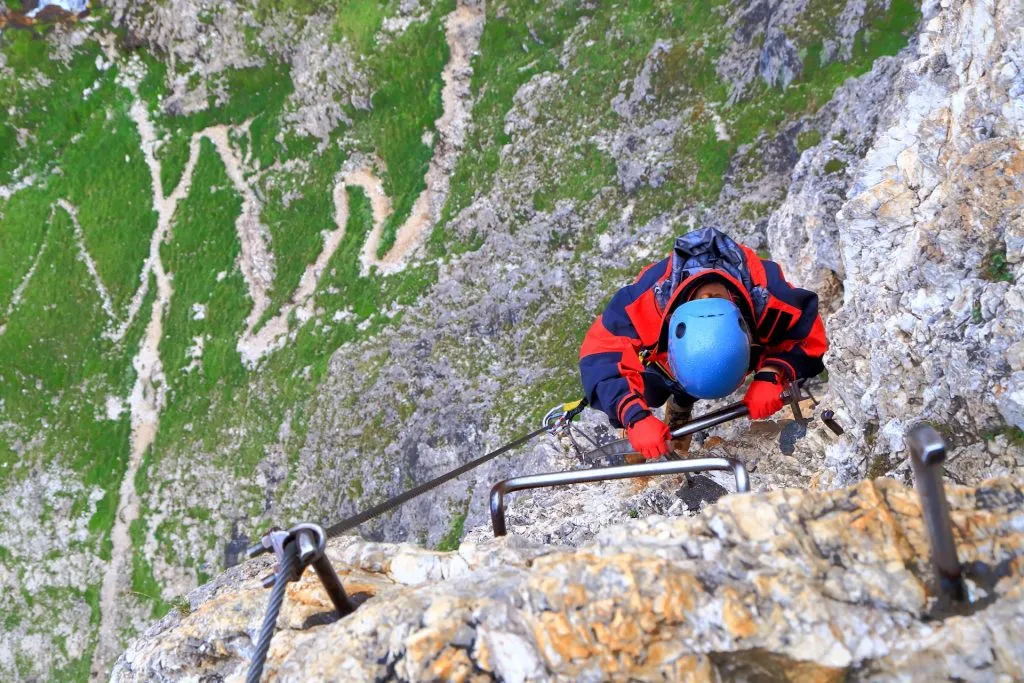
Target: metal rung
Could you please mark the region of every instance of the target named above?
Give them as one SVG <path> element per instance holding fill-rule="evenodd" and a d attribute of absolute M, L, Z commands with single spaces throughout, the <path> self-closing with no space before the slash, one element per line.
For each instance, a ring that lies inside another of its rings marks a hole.
<path fill-rule="evenodd" d="M 738 492 L 745 493 L 749 491 L 749 478 L 744 464 L 737 459 L 716 457 L 649 463 L 634 465 L 545 473 L 508 479 L 495 484 L 490 493 L 490 512 L 494 536 L 499 537 L 507 534 L 505 518 L 505 494 L 520 490 L 633 478 L 710 471 L 733 471 Z"/>
<path fill-rule="evenodd" d="M 748 415 L 749 411 L 746 405 L 742 402 L 737 402 L 720 409 L 693 419 L 670 433 L 673 438 L 678 438 L 699 432 L 710 428 Z"/>
<path fill-rule="evenodd" d="M 940 593 L 954 601 L 962 603 L 968 601 L 968 592 L 962 576 L 943 483 L 943 467 L 946 457 L 946 445 L 940 434 L 929 424 L 922 423 L 910 430 L 905 437 L 905 442 L 910 451 L 910 458 L 916 487 L 920 496 L 922 513 L 931 543 L 933 564 L 936 571 Z"/>

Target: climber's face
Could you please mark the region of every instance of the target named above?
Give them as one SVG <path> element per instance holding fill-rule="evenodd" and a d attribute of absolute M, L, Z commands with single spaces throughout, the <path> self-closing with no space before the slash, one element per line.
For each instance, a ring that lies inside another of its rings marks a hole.
<path fill-rule="evenodd" d="M 709 282 L 697 288 L 689 300 L 692 301 L 703 299 L 724 299 L 735 303 L 734 299 L 728 288 L 723 284 L 719 282 Z M 752 342 L 751 336 L 749 331 L 744 324 L 743 329 L 746 334 L 748 339 L 748 343 Z"/>
<path fill-rule="evenodd" d="M 711 282 L 701 286 L 695 291 L 690 300 L 694 300 L 712 298 L 719 298 L 729 300 L 733 299 L 727 287 L 721 283 L 717 282 Z"/>

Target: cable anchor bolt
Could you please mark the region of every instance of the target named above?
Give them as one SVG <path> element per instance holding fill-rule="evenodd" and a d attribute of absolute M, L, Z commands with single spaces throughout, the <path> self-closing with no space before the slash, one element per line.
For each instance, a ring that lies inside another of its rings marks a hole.
<path fill-rule="evenodd" d="M 321 526 L 309 523 L 302 523 L 286 531 L 276 528 L 269 530 L 262 538 L 260 543 L 249 548 L 246 553 L 247 557 L 252 558 L 273 551 L 281 567 L 286 553 L 286 545 L 294 543 L 298 561 L 292 574 L 287 580 L 291 582 L 298 581 L 307 567 L 312 566 L 341 618 L 355 611 L 355 605 L 348 596 L 338 576 L 326 554 L 326 534 Z M 263 578 L 262 583 L 265 588 L 273 586 L 277 571 Z"/>

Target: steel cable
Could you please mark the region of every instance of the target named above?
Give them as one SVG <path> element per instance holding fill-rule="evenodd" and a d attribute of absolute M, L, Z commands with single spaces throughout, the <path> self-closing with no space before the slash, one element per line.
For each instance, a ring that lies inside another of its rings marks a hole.
<path fill-rule="evenodd" d="M 261 679 L 266 657 L 275 631 L 277 621 L 284 599 L 288 582 L 293 580 L 293 573 L 298 560 L 296 548 L 294 542 L 287 542 L 284 547 L 284 557 L 281 561 L 273 585 L 264 619 L 257 641 L 246 679 L 246 683 L 259 683 Z"/>
<path fill-rule="evenodd" d="M 366 510 L 350 518 L 341 521 L 327 528 L 326 532 L 327 538 L 332 538 L 344 532 L 355 528 L 363 523 L 395 508 L 465 473 L 510 450 L 529 441 L 542 433 L 550 430 L 545 426 L 521 437 L 489 453 L 467 463 L 443 475 L 417 486 Z"/>
<path fill-rule="evenodd" d="M 395 508 L 529 441 L 550 429 L 544 426 L 447 473 L 413 488 L 368 509 L 350 518 L 340 521 L 326 530 L 325 537 L 330 538 L 357 527 L 363 523 Z M 289 541 L 283 545 L 283 556 L 280 560 L 267 608 L 246 679 L 246 683 L 260 683 L 266 658 L 286 591 L 287 583 L 298 578 L 293 576 L 298 562 L 297 550 L 293 541 Z"/>

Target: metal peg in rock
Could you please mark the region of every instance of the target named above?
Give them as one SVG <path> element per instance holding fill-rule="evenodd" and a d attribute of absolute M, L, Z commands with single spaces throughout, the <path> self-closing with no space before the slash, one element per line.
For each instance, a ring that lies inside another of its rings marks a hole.
<path fill-rule="evenodd" d="M 837 436 L 842 436 L 845 432 L 835 419 L 835 414 L 833 410 L 824 410 L 821 414 L 821 419 L 823 423 L 829 429 Z"/>
<path fill-rule="evenodd" d="M 793 420 L 786 423 L 778 438 L 781 452 L 787 455 L 791 455 L 795 452 L 796 442 L 807 435 L 809 419 L 804 417 L 800 408 L 801 392 L 801 385 L 799 379 L 788 383 L 786 392 L 782 397 L 788 401 L 792 414 Z"/>
<path fill-rule="evenodd" d="M 967 589 L 962 577 L 943 482 L 943 467 L 946 457 L 946 445 L 940 434 L 930 424 L 922 423 L 909 430 L 905 436 L 905 442 L 909 450 L 915 485 L 920 497 L 922 513 L 930 540 L 932 555 L 941 594 L 957 602 L 965 602 L 969 599 Z"/>
<path fill-rule="evenodd" d="M 494 537 L 506 536 L 507 532 L 505 516 L 505 495 L 511 492 L 530 489 L 643 477 L 691 473 L 718 470 L 731 471 L 734 475 L 737 492 L 742 493 L 750 492 L 750 484 L 747 471 L 743 463 L 735 458 L 698 458 L 601 468 L 545 473 L 518 477 L 500 481 L 492 487 L 490 495 L 490 512 Z"/>
<path fill-rule="evenodd" d="M 786 423 L 779 437 L 780 452 L 791 456 L 795 451 L 797 441 L 807 435 L 808 425 L 813 418 L 809 416 L 805 417 L 800 407 L 801 392 L 805 391 L 800 380 L 789 382 L 786 392 L 783 396 L 789 403 L 792 412 L 793 420 Z M 844 430 L 835 419 L 835 411 L 826 409 L 821 412 L 820 417 L 822 423 L 836 436 L 844 435 Z M 810 392 L 806 391 L 808 397 L 813 401 L 814 399 Z"/>
<path fill-rule="evenodd" d="M 290 542 L 296 543 L 297 563 L 287 581 L 297 581 L 306 567 L 311 565 L 319 578 L 340 616 L 351 614 L 355 608 L 344 589 L 338 576 L 326 555 L 326 534 L 320 525 L 304 523 L 295 526 L 287 531 L 272 529 L 262 539 L 261 543 L 248 549 L 247 555 L 251 558 L 267 552 L 274 552 L 281 563 L 285 555 L 285 545 Z M 272 586 L 278 576 L 276 572 L 264 578 L 263 585 L 268 588 Z"/>
<path fill-rule="evenodd" d="M 313 524 L 300 524 L 287 531 L 273 529 L 264 535 L 260 543 L 249 548 L 246 555 L 251 558 L 267 552 L 274 552 L 279 562 L 276 571 L 263 580 L 264 587 L 271 588 L 271 596 L 250 662 L 246 683 L 257 683 L 261 681 L 266 658 L 286 592 L 287 583 L 298 581 L 307 566 L 312 565 L 340 616 L 346 616 L 354 611 L 355 606 L 348 597 L 337 574 L 326 555 L 326 534 L 320 526 Z"/>

